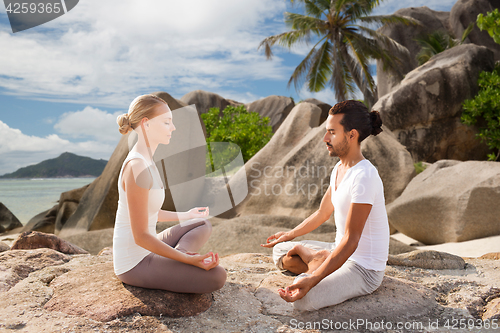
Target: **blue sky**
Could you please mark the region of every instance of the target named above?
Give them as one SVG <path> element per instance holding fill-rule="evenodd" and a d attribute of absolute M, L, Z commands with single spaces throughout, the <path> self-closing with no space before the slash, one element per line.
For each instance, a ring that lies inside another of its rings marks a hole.
<path fill-rule="evenodd" d="M 13 34 L 9 24 L 4 5 L 0 5 L 0 175 L 55 157 L 66 151 L 98 159 L 109 159 L 121 136 L 117 129 L 116 116 L 127 111 L 128 105 L 137 95 L 162 90 L 179 99 L 190 91 L 199 89 L 214 92 L 226 98 L 242 102 L 249 102 L 271 95 L 291 96 L 297 101 L 311 96 L 334 105 L 334 93 L 330 90 L 310 94 L 304 88 L 297 92 L 293 87 L 287 88 L 287 83 L 293 71 L 308 51 L 306 44 L 291 51 L 273 48 L 274 57 L 270 62 L 257 47 L 264 38 L 287 30 L 283 22 L 283 13 L 288 10 L 296 13 L 299 9 L 282 0 L 186 0 L 180 1 L 140 0 L 84 0 L 65 15 L 43 25 Z M 426 6 L 435 10 L 449 11 L 456 0 L 385 0 L 373 14 L 392 14 L 399 8 Z"/>

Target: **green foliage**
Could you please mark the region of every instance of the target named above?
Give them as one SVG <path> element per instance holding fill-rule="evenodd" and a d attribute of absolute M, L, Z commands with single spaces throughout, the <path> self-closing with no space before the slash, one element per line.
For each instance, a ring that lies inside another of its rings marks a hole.
<path fill-rule="evenodd" d="M 477 18 L 477 24 L 481 31 L 484 30 L 488 31 L 489 35 L 493 38 L 496 43 L 500 44 L 500 13 L 498 7 L 494 11 L 488 12 L 486 16 L 479 14 Z"/>
<path fill-rule="evenodd" d="M 267 37 L 260 43 L 259 48 L 264 47 L 266 56 L 269 60 L 272 56 L 271 47 L 277 44 L 285 48 L 292 49 L 295 45 L 314 41 L 314 45 L 302 62 L 297 66 L 288 83 L 288 87 L 293 82 L 297 90 L 301 89 L 306 81 L 309 92 L 318 92 L 330 86 L 334 89 L 337 100 L 341 101 L 355 97 L 359 87 L 370 107 L 376 102 L 377 96 L 376 84 L 370 72 L 369 67 L 370 60 L 375 59 L 381 60 L 385 69 L 392 69 L 401 74 L 401 56 L 410 54 L 406 48 L 374 28 L 382 26 L 418 24 L 414 19 L 395 15 L 370 15 L 378 4 L 380 0 L 289 0 L 304 6 L 304 14 L 285 12 L 285 23 L 290 31 Z"/>
<path fill-rule="evenodd" d="M 496 157 L 494 153 L 488 154 L 488 159 L 492 161 L 498 160 L 500 153 L 500 64 L 497 63 L 495 69 L 491 72 L 481 72 L 478 82 L 479 86 L 479 92 L 473 99 L 465 100 L 462 105 L 463 109 L 461 120 L 465 125 L 475 125 L 478 119 L 484 119 L 487 127 L 481 128 L 477 136 L 481 141 L 486 143 L 490 149 L 497 152 Z"/>
<path fill-rule="evenodd" d="M 421 173 L 422 172 L 426 169 L 426 165 L 425 165 L 421 162 L 416 162 L 418 163 L 414 163 L 414 167 L 417 174 Z"/>
<path fill-rule="evenodd" d="M 265 117 L 261 118 L 257 112 L 248 112 L 244 106 L 241 105 L 237 107 L 228 106 L 224 109 L 221 118 L 219 108 L 210 108 L 207 113 L 201 115 L 207 131 L 207 144 L 212 150 L 216 149 L 213 154 L 209 154 L 211 161 L 207 161 L 207 169 L 217 169 L 216 166 L 225 165 L 237 156 L 237 148 L 233 145 L 226 145 L 221 148 L 221 144 L 210 147 L 210 142 L 228 142 L 236 144 L 241 150 L 244 162 L 246 162 L 262 148 L 267 144 L 273 135 L 269 117 Z"/>
<path fill-rule="evenodd" d="M 468 36 L 474 27 L 474 23 L 471 23 L 464 32 L 460 41 L 451 34 L 445 31 L 440 30 L 432 32 L 426 36 L 419 38 L 414 40 L 421 46 L 421 50 L 417 55 L 417 60 L 420 65 L 424 64 L 433 56 L 453 47 L 463 44 L 465 40 Z"/>

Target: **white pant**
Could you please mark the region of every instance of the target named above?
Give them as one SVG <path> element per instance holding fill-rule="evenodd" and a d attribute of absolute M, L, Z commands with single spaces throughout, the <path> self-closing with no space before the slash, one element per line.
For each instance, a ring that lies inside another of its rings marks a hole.
<path fill-rule="evenodd" d="M 294 307 L 299 310 L 308 311 L 317 310 L 324 307 L 341 303 L 346 300 L 355 297 L 369 294 L 376 290 L 382 282 L 385 272 L 366 269 L 354 261 L 348 259 L 341 267 L 323 279 L 314 287 L 301 299 L 294 302 Z M 306 247 L 317 251 L 326 249 L 331 252 L 335 249 L 335 243 L 331 243 L 316 241 L 307 240 L 303 241 L 296 241 L 284 242 L 276 244 L 273 249 L 273 259 L 278 268 L 283 269 L 282 264 L 282 258 L 294 245 L 301 244 Z M 296 277 L 294 283 L 303 277 L 308 275 L 304 273 Z"/>

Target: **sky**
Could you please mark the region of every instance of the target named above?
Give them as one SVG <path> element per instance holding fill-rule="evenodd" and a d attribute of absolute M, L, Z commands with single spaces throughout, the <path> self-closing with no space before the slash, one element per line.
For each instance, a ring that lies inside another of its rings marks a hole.
<path fill-rule="evenodd" d="M 292 97 L 297 101 L 313 97 L 333 105 L 336 101 L 332 90 L 327 89 L 317 93 L 308 92 L 306 88 L 287 88 L 288 81 L 295 68 L 305 56 L 312 45 L 301 45 L 291 50 L 273 47 L 274 58 L 267 60 L 262 49 L 258 50 L 258 46 L 265 37 L 288 31 L 283 18 L 284 11 L 299 12 L 300 8 L 285 0 L 105 0 L 80 0 L 77 6 L 63 16 L 37 27 L 12 34 L 4 4 L 0 5 L 0 175 L 58 156 L 67 151 L 83 156 L 108 160 L 121 137 L 115 120 L 118 115 L 127 112 L 129 104 L 136 96 L 162 90 L 179 99 L 187 93 L 198 89 L 216 93 L 223 97 L 245 103 L 272 95 Z M 391 14 L 401 8 L 426 6 L 434 10 L 449 11 L 456 0 L 384 0 L 372 14 Z"/>

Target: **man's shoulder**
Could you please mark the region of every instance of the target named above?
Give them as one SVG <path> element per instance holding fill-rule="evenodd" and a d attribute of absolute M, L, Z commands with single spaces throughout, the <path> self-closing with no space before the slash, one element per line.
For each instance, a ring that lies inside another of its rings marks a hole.
<path fill-rule="evenodd" d="M 366 159 L 361 161 L 359 166 L 356 170 L 356 175 L 359 177 L 372 179 L 373 178 L 380 178 L 378 171 L 378 169 L 368 160 Z"/>

